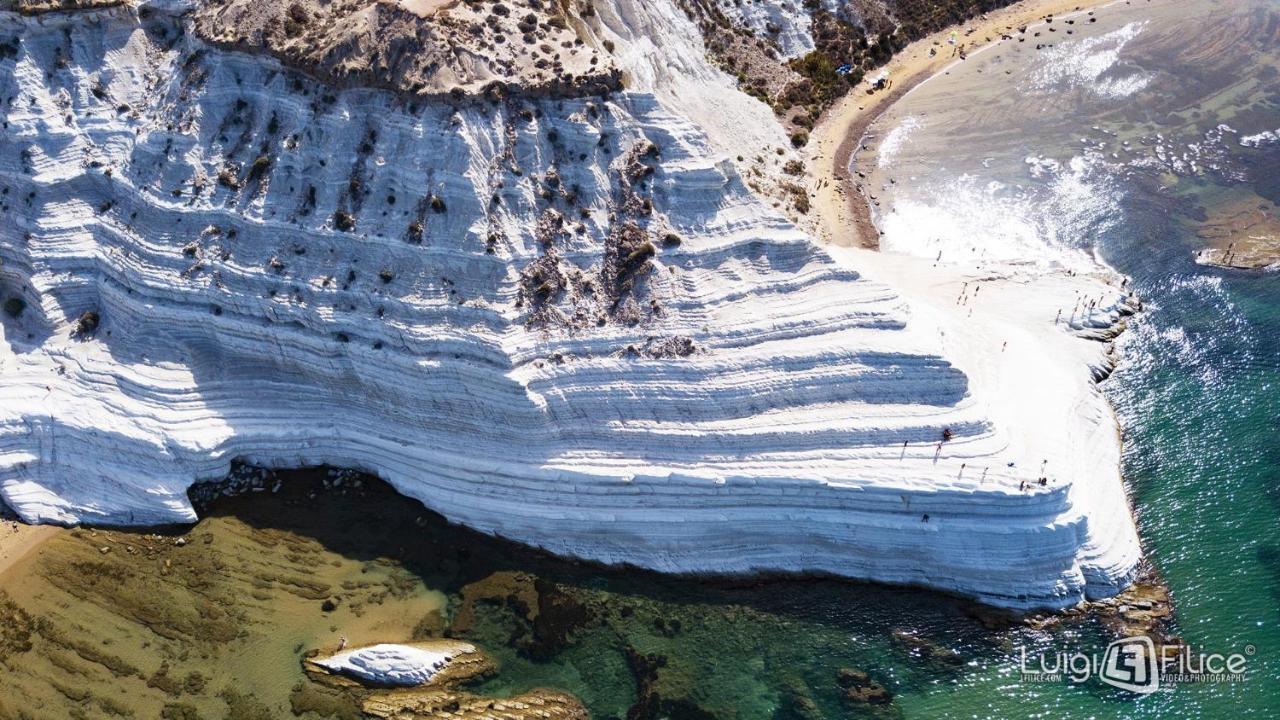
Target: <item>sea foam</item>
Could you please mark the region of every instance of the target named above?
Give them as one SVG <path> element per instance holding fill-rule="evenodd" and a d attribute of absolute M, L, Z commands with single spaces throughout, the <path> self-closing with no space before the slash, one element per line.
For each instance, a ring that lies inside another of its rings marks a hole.
<path fill-rule="evenodd" d="M 1123 49 L 1138 36 L 1146 25 L 1145 21 L 1129 23 L 1119 29 L 1098 36 L 1063 42 L 1048 46 L 1040 51 L 1041 66 L 1028 77 L 1029 89 L 1040 93 L 1059 92 L 1066 90 L 1082 90 L 1104 98 L 1119 99 L 1131 96 L 1148 86 L 1153 77 L 1149 72 L 1138 70 L 1125 71 L 1121 65 L 1121 57 Z"/>
<path fill-rule="evenodd" d="M 983 178 L 970 174 L 924 181 L 911 188 L 899 187 L 891 203 L 891 210 L 881 219 L 883 247 L 890 250 L 957 262 L 1001 263 L 1086 270 L 1096 267 L 1088 241 L 1109 223 L 1108 218 L 1117 211 L 1117 199 L 1111 178 L 1096 152 L 1073 157 L 1065 163 L 1037 155 L 1026 159 L 1028 179 L 1017 183 Z"/>
<path fill-rule="evenodd" d="M 895 156 L 900 152 L 912 133 L 923 125 L 916 116 L 907 116 L 885 136 L 879 147 L 878 156 L 879 167 L 884 168 L 890 166 Z"/>
<path fill-rule="evenodd" d="M 1273 131 L 1263 131 L 1258 133 L 1240 137 L 1239 142 L 1240 146 L 1255 148 L 1261 147 L 1265 145 L 1269 145 L 1280 141 L 1280 129 Z"/>

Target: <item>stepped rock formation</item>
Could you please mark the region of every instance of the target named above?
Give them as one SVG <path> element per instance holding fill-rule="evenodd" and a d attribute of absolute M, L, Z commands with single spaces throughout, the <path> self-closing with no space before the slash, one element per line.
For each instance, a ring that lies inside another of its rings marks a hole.
<path fill-rule="evenodd" d="M 384 643 L 357 648 L 325 657 L 310 658 L 306 662 L 309 669 L 313 666 L 322 671 L 351 677 L 374 686 L 415 686 L 431 683 L 443 674 L 457 656 L 476 653 L 475 646 L 445 641 L 416 645 Z"/>
<path fill-rule="evenodd" d="M 1062 606 L 1117 591 L 1132 575 L 1139 553 L 1118 480 L 1114 421 L 1099 402 L 1070 437 L 1109 438 L 1088 453 L 1099 470 L 1023 492 L 1017 486 L 1035 475 L 1014 429 L 994 423 L 964 374 L 941 356 L 937 333 L 887 288 L 832 258 L 749 190 L 731 158 L 787 142 L 772 113 L 708 63 L 695 25 L 670 1 L 610 0 L 564 21 L 585 48 L 622 70 L 626 90 L 530 77 L 536 66 L 451 66 L 459 90 L 393 83 L 376 62 L 344 76 L 334 55 L 309 76 L 292 69 L 308 58 L 253 40 L 212 36 L 219 5 L 155 2 L 39 15 L 0 12 L 0 294 L 6 301 L 0 345 L 0 496 L 29 522 L 146 524 L 194 521 L 187 487 L 226 474 L 233 459 L 269 466 L 328 464 L 366 469 L 455 522 L 576 557 L 688 572 L 810 571 L 941 588 L 1011 607 Z M 396 22 L 440 23 L 438 11 Z M 530 35 L 562 29 L 541 17 Z"/>

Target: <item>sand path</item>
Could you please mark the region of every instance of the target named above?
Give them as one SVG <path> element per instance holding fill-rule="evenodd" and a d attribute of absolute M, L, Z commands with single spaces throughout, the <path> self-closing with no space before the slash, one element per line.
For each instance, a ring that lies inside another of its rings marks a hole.
<path fill-rule="evenodd" d="M 56 526 L 32 526 L 7 518 L 0 521 L 0 579 L 4 576 L 7 570 L 31 553 L 36 548 L 63 529 Z M 3 582 L 0 582 L 0 589 L 3 589 Z"/>

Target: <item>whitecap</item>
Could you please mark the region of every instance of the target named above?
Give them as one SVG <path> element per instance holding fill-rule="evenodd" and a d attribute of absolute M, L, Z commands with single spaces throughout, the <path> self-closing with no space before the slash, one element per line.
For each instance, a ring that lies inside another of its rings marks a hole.
<path fill-rule="evenodd" d="M 891 202 L 891 210 L 881 219 L 882 245 L 887 250 L 935 258 L 941 253 L 945 262 L 999 263 L 1087 270 L 1097 267 L 1090 248 L 1092 236 L 1119 217 L 1119 193 L 1112 185 L 1111 176 L 1098 166 L 1102 159 L 1096 155 L 1077 156 L 1064 163 L 1036 156 L 1025 158 L 1034 182 L 1025 186 L 985 180 L 970 174 L 900 190 Z"/>
<path fill-rule="evenodd" d="M 1145 88 L 1154 77 L 1150 72 L 1136 71 L 1121 75 L 1118 71 L 1121 52 L 1140 33 L 1147 23 L 1143 21 L 1130 23 L 1116 30 L 1096 37 L 1064 42 L 1045 48 L 1040 55 L 1042 65 L 1029 76 L 1029 89 L 1043 93 L 1079 88 L 1085 89 L 1100 97 L 1114 99 L 1128 97 Z"/>
<path fill-rule="evenodd" d="M 1280 141 L 1280 128 L 1275 131 L 1265 131 L 1255 134 L 1240 137 L 1238 141 L 1241 146 L 1255 148 L 1261 147 L 1265 145 L 1269 145 Z"/>
<path fill-rule="evenodd" d="M 912 133 L 923 125 L 916 116 L 907 116 L 886 135 L 880 146 L 878 156 L 878 166 L 882 168 L 888 167 L 896 156 L 900 152 Z"/>

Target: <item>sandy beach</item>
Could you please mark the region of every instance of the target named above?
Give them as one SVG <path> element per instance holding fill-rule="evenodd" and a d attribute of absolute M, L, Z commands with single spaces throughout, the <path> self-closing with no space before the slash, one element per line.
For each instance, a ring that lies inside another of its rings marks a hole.
<path fill-rule="evenodd" d="M 63 528 L 48 525 L 40 526 L 32 526 L 6 517 L 0 521 L 0 577 L 3 577 L 7 570 L 25 557 L 41 544 L 57 534 Z"/>
<path fill-rule="evenodd" d="M 807 149 L 806 164 L 810 169 L 815 212 L 811 213 L 809 230 L 822 241 L 833 245 L 878 248 L 878 236 L 865 200 L 858 196 L 848 171 L 850 160 L 868 126 L 885 110 L 920 83 L 962 60 L 952 55 L 952 47 L 947 41 L 952 32 L 956 32 L 958 44 L 971 54 L 994 43 L 1018 41 L 1002 39 L 1002 35 L 1017 36 L 1018 28 L 1035 24 L 1048 16 L 1058 17 L 1114 3 L 1118 0 L 1024 0 L 957 26 L 946 29 L 910 44 L 883 68 L 872 73 L 825 114 L 812 133 Z M 871 82 L 886 72 L 891 84 L 888 89 L 868 94 Z M 937 48 L 936 56 L 929 57 L 930 48 Z"/>
<path fill-rule="evenodd" d="M 1081 295 L 1122 299 L 1125 293 L 1120 275 L 1102 265 L 1069 272 L 1025 264 L 936 262 L 935 258 L 879 251 L 880 239 L 868 201 L 847 168 L 872 122 L 915 87 L 964 61 L 951 55 L 950 28 L 910 45 L 886 66 L 891 87 L 868 95 L 866 80 L 834 107 L 814 131 L 806 164 L 812 174 L 814 208 L 808 230 L 849 266 L 892 287 L 911 308 L 912 320 L 936 332 L 946 357 L 969 377 L 972 394 L 987 405 L 987 414 L 1008 433 L 1009 449 L 1022 463 L 1038 464 L 1052 475 L 1073 478 L 1071 501 L 1108 535 L 1136 535 L 1120 471 L 1121 444 L 1118 420 L 1093 378 L 1107 375 L 1113 362 L 1110 343 L 1084 337 L 1056 320 L 1057 313 Z M 1046 16 L 1065 18 L 1113 4 L 1115 0 L 1041 0 L 1018 3 L 953 29 L 969 57 L 1000 45 L 1002 34 L 1016 38 L 1025 25 L 1028 41 Z M 1108 558 L 1119 564 L 1134 558 Z M 1127 547 L 1139 547 L 1135 537 Z"/>

